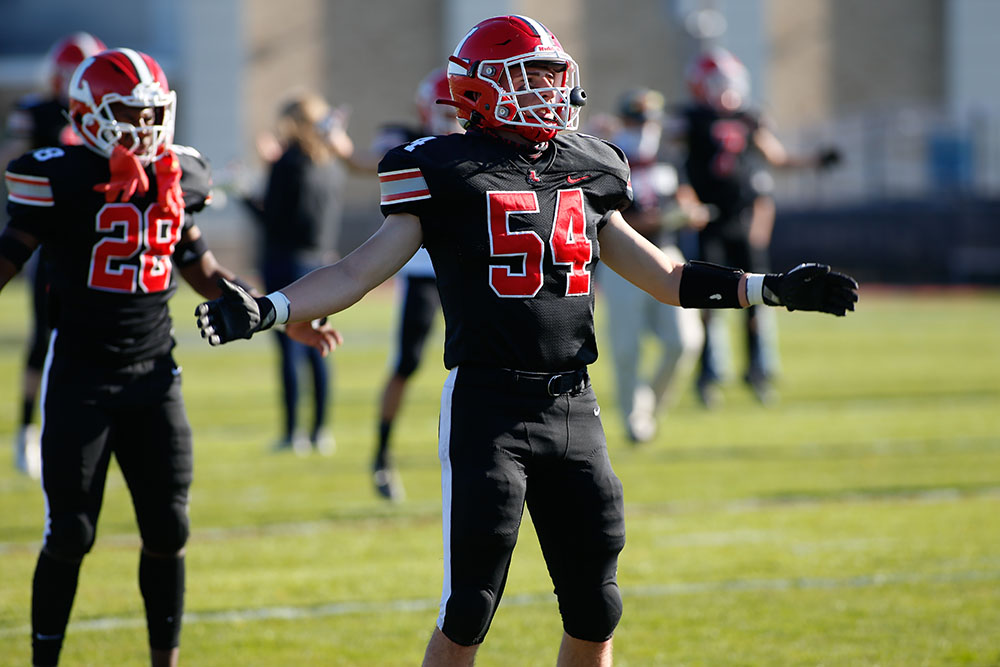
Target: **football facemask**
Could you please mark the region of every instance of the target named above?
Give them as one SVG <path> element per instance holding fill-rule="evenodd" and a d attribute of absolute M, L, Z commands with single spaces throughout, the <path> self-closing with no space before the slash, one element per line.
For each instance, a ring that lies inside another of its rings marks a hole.
<path fill-rule="evenodd" d="M 458 116 L 470 124 L 493 128 L 506 127 L 534 142 L 550 140 L 559 130 L 572 130 L 578 127 L 580 109 L 585 102 L 585 95 L 580 87 L 579 69 L 576 63 L 562 48 L 555 36 L 540 23 L 524 16 L 508 16 L 488 19 L 475 26 L 459 44 L 449 61 L 448 75 L 455 106 L 459 109 Z M 539 65 L 550 69 L 553 75 L 549 85 L 539 84 L 545 78 L 536 76 Z"/>
<path fill-rule="evenodd" d="M 87 59 L 77 69 L 70 84 L 70 116 L 74 129 L 81 137 L 86 145 L 97 153 L 110 157 L 114 147 L 120 145 L 137 156 L 142 164 L 148 165 L 165 152 L 173 142 L 176 100 L 176 93 L 170 90 L 162 70 L 150 56 L 128 49 L 112 49 Z M 138 115 L 137 110 L 153 108 L 151 122 L 128 122 Z M 130 107 L 137 112 L 122 113 L 123 107 Z"/>

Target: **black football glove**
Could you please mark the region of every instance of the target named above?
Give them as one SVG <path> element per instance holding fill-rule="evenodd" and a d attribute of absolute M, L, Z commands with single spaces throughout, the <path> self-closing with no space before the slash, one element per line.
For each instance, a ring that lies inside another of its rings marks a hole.
<path fill-rule="evenodd" d="M 858 299 L 858 283 L 852 278 L 842 273 L 832 272 L 829 265 L 815 263 L 802 263 L 786 273 L 774 274 L 765 274 L 763 281 L 763 299 L 766 304 L 772 306 L 784 306 L 790 311 L 798 310 L 817 311 L 843 316 L 849 311 L 854 311 L 854 305 Z"/>
<path fill-rule="evenodd" d="M 817 156 L 817 162 L 820 169 L 829 169 L 839 164 L 842 160 L 842 155 L 840 150 L 835 147 L 828 147 L 821 150 L 820 151 Z"/>
<path fill-rule="evenodd" d="M 213 346 L 223 344 L 239 338 L 249 339 L 255 333 L 272 327 L 276 319 L 275 308 L 268 298 L 255 298 L 238 285 L 221 277 L 218 283 L 223 295 L 214 300 L 200 304 L 194 312 L 202 336 Z"/>

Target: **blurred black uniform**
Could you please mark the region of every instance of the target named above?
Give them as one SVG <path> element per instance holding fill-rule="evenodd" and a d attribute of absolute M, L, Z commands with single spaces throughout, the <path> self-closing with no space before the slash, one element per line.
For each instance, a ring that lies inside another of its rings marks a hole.
<path fill-rule="evenodd" d="M 754 202 L 762 193 L 757 185 L 761 159 L 753 143 L 753 136 L 762 123 L 758 114 L 747 110 L 725 112 L 702 104 L 681 109 L 678 114 L 681 139 L 686 145 L 685 169 L 687 178 L 700 200 L 715 207 L 719 213 L 699 232 L 699 259 L 756 273 L 767 273 L 770 269 L 768 248 L 752 245 L 749 238 Z M 758 334 L 757 318 L 760 307 L 752 306 L 747 309 L 748 354 L 749 362 L 747 378 L 768 378 L 773 372 L 773 360 L 766 341 Z M 715 368 L 710 329 L 706 329 L 706 339 L 699 384 L 711 383 L 720 379 L 721 369 Z"/>
<path fill-rule="evenodd" d="M 630 204 L 629 171 L 622 152 L 606 142 L 581 134 L 559 134 L 535 160 L 525 155 L 525 149 L 471 129 L 467 134 L 424 138 L 389 152 L 379 166 L 383 214 L 408 213 L 420 217 L 425 245 L 433 261 L 446 325 L 445 366 L 452 370 L 442 394 L 439 452 L 442 464 L 446 574 L 439 626 L 450 639 L 464 645 L 482 642 L 499 602 L 525 502 L 531 514 L 559 599 L 566 629 L 574 636 L 602 642 L 608 637 L 591 637 L 582 614 L 605 595 L 617 600 L 615 576 L 618 554 L 625 542 L 621 484 L 610 467 L 596 400 L 585 369 L 598 357 L 594 332 L 592 272 L 599 258 L 598 232 L 613 212 Z"/>

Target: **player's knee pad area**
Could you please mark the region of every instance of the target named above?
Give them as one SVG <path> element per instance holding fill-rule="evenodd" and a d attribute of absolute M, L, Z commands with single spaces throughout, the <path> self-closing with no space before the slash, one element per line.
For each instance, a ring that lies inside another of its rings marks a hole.
<path fill-rule="evenodd" d="M 77 561 L 83 558 L 92 548 L 95 538 L 95 528 L 89 517 L 83 513 L 55 515 L 50 520 L 48 532 L 45 539 L 45 549 L 56 559 L 67 561 Z"/>
<path fill-rule="evenodd" d="M 618 586 L 614 583 L 608 583 L 598 588 L 573 591 L 560 595 L 559 606 L 563 621 L 564 628 L 567 634 L 577 639 L 594 642 L 603 642 L 611 637 L 622 615 L 622 600 Z"/>
<path fill-rule="evenodd" d="M 442 632 L 455 643 L 465 646 L 471 646 L 481 643 L 485 637 L 495 611 L 496 596 L 489 591 L 474 589 L 453 590 L 448 600 Z"/>
<path fill-rule="evenodd" d="M 167 555 L 175 554 L 181 551 L 187 542 L 189 535 L 189 520 L 185 505 L 177 502 L 156 512 L 152 512 L 143 520 L 141 529 L 143 544 L 146 551 L 156 554 Z"/>

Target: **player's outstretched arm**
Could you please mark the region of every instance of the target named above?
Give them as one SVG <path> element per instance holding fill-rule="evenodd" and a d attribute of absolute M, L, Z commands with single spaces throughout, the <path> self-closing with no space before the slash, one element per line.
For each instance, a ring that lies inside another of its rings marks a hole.
<path fill-rule="evenodd" d="M 337 263 L 321 267 L 281 290 L 260 298 L 255 298 L 238 286 L 228 281 L 222 283 L 223 295 L 219 298 L 199 305 L 195 312 L 197 326 L 211 345 L 218 345 L 240 338 L 250 338 L 252 334 L 286 322 L 307 322 L 344 310 L 358 301 L 369 291 L 396 273 L 419 248 L 423 239 L 419 221 L 414 215 L 394 214 L 387 217 L 381 228 L 361 246 Z"/>
<path fill-rule="evenodd" d="M 615 211 L 602 229 L 599 235 L 602 262 L 620 275 L 648 293 L 661 302 L 676 306 L 680 304 L 679 295 L 681 264 L 674 262 L 668 258 L 655 246 L 632 228 L 619 211 Z"/>
<path fill-rule="evenodd" d="M 832 271 L 828 265 L 811 263 L 800 265 L 785 273 L 747 274 L 739 270 L 702 262 L 691 262 L 681 265 L 666 258 L 656 247 L 630 228 L 619 213 L 614 213 L 600 233 L 601 258 L 611 269 L 664 303 L 695 308 L 741 308 L 750 305 L 784 306 L 790 310 L 818 311 L 841 316 L 853 310 L 858 298 L 858 283 L 850 276 Z"/>

